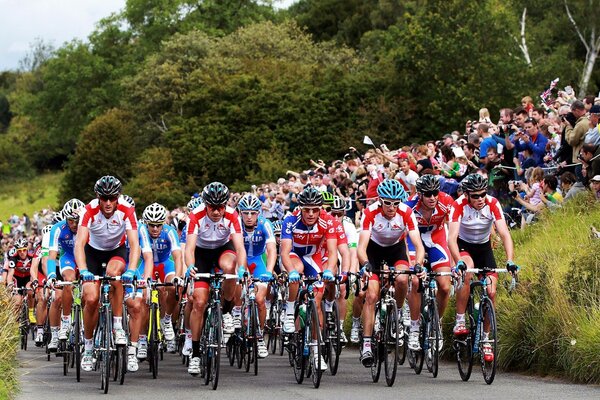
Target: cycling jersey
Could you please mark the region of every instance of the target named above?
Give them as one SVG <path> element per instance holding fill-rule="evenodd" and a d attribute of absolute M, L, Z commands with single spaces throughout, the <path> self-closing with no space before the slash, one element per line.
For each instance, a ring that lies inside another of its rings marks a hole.
<path fill-rule="evenodd" d="M 21 259 L 16 252 L 8 258 L 8 266 L 10 269 L 14 269 L 14 276 L 20 278 L 26 278 L 30 277 L 30 272 L 31 266 L 35 253 L 29 250 L 25 259 Z"/>
<path fill-rule="evenodd" d="M 163 263 L 171 257 L 172 251 L 181 250 L 180 243 L 178 238 L 176 229 L 169 225 L 164 224 L 160 235 L 156 238 L 152 238 L 150 235 L 146 224 L 141 224 L 139 228 L 140 245 L 143 253 L 151 251 L 153 255 L 154 264 Z"/>
<path fill-rule="evenodd" d="M 189 216 L 189 220 L 187 228 L 187 235 L 193 234 L 197 234 L 196 246 L 205 249 L 215 249 L 223 246 L 230 241 L 230 236 L 235 233 L 241 233 L 241 228 L 237 212 L 232 208 L 227 206 L 224 215 L 221 220 L 215 222 L 210 219 L 207 213 L 206 207 L 203 203 L 193 211 Z"/>
<path fill-rule="evenodd" d="M 76 233 L 73 233 L 68 226 L 67 221 L 63 220 L 55 224 L 52 228 L 49 235 L 49 245 L 47 246 L 48 250 L 58 252 L 60 248 L 65 254 L 74 255 L 74 248 L 76 236 Z"/>
<path fill-rule="evenodd" d="M 406 236 L 408 231 L 412 231 L 417 229 L 417 223 L 414 214 L 409 206 L 403 203 L 400 203 L 392 219 L 387 219 L 383 214 L 382 207 L 379 202 L 375 202 L 365 209 L 361 224 L 362 230 L 371 232 L 370 240 L 383 247 L 392 246 L 403 240 Z"/>
<path fill-rule="evenodd" d="M 321 212 L 317 221 L 313 226 L 308 226 L 303 223 L 301 214 L 288 216 L 284 219 L 281 237 L 281 241 L 287 239 L 292 240 L 292 251 L 299 256 L 313 255 L 319 252 L 321 243 L 329 239 L 337 239 L 337 234 L 332 217 L 325 213 Z"/>
<path fill-rule="evenodd" d="M 126 230 L 137 230 L 137 220 L 134 207 L 132 206 L 120 196 L 113 215 L 107 218 L 101 211 L 98 198 L 93 200 L 86 206 L 79 224 L 89 229 L 89 245 L 96 250 L 107 251 L 114 250 L 124 245 L 126 236 Z"/>
<path fill-rule="evenodd" d="M 275 238 L 272 226 L 270 221 L 266 220 L 263 216 L 259 216 L 258 218 L 256 227 L 249 233 L 246 229 L 242 229 L 245 249 L 248 257 L 252 257 L 259 256 L 266 252 L 266 247 L 267 243 L 275 243 Z"/>
<path fill-rule="evenodd" d="M 41 249 L 41 250 L 39 254 L 39 257 L 47 257 L 49 254 L 50 236 L 50 232 L 45 232 L 42 238 Z"/>
<path fill-rule="evenodd" d="M 346 235 L 349 248 L 356 248 L 358 243 L 358 233 L 356 227 L 352 221 L 348 217 L 344 216 L 342 220 L 342 223 L 345 234 Z"/>
<path fill-rule="evenodd" d="M 450 212 L 450 222 L 460 222 L 459 238 L 468 243 L 481 244 L 488 242 L 490 237 L 493 222 L 500 220 L 504 220 L 504 217 L 501 206 L 497 199 L 486 194 L 485 203 L 482 209 L 477 210 L 470 206 L 468 198 L 463 194 L 454 202 Z"/>

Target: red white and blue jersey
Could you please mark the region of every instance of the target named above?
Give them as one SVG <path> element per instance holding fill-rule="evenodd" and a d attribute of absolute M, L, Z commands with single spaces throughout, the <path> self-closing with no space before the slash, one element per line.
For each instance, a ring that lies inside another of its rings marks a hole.
<path fill-rule="evenodd" d="M 73 233 L 68 226 L 67 221 L 63 220 L 53 225 L 53 226 L 50 232 L 50 239 L 48 247 L 49 251 L 54 251 L 58 252 L 60 248 L 63 252 L 68 254 L 74 257 L 74 248 L 76 237 L 76 233 Z"/>
<path fill-rule="evenodd" d="M 210 219 L 207 213 L 206 207 L 203 203 L 189 214 L 189 221 L 187 225 L 187 235 L 197 234 L 196 246 L 205 249 L 215 249 L 225 245 L 230 241 L 232 234 L 237 233 L 241 234 L 241 226 L 239 220 L 238 214 L 232 207 L 226 207 L 224 216 L 219 221 L 215 222 Z"/>
<path fill-rule="evenodd" d="M 109 218 L 105 217 L 100 208 L 99 199 L 92 200 L 85 208 L 80 218 L 79 225 L 89 228 L 89 245 L 95 249 L 105 251 L 113 250 L 125 244 L 127 230 L 137 230 L 137 220 L 134 207 L 132 206 L 120 196 L 117 203 L 115 212 Z"/>
<path fill-rule="evenodd" d="M 401 203 L 398 207 L 394 216 L 390 219 L 386 218 L 383 213 L 382 207 L 379 202 L 373 202 L 364 212 L 361 223 L 362 231 L 370 231 L 370 240 L 383 247 L 387 247 L 392 246 L 403 240 L 409 232 L 417 229 L 417 222 L 414 214 L 412 210 L 407 204 Z"/>
<path fill-rule="evenodd" d="M 283 221 L 282 227 L 281 240 L 292 240 L 292 252 L 301 257 L 314 255 L 320 252 L 322 244 L 329 239 L 336 239 L 337 236 L 333 218 L 324 212 L 321 212 L 317 221 L 314 225 L 310 227 L 303 223 L 301 214 L 287 216 Z"/>
<path fill-rule="evenodd" d="M 497 199 L 491 196 L 486 195 L 484 206 L 479 210 L 470 206 L 468 198 L 462 194 L 453 204 L 450 214 L 450 222 L 460 222 L 459 238 L 469 243 L 478 244 L 482 244 L 489 241 L 492 227 L 495 221 L 504 220 L 504 217 L 501 206 Z"/>

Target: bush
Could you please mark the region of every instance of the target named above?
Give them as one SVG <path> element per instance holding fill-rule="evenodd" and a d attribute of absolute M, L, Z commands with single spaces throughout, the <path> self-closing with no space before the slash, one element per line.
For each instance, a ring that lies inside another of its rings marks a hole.
<path fill-rule="evenodd" d="M 6 399 L 15 397 L 17 384 L 17 380 L 15 372 L 16 356 L 19 341 L 18 330 L 18 326 L 11 299 L 5 290 L 0 290 L 0 383 L 0 399 Z"/>

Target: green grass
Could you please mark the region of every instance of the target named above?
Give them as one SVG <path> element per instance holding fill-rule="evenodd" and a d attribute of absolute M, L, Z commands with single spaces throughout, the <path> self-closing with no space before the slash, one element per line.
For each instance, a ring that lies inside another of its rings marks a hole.
<path fill-rule="evenodd" d="M 0 290 L 0 384 L 0 399 L 11 399 L 16 397 L 17 386 L 16 367 L 16 354 L 18 347 L 18 326 L 15 314 L 13 310 L 14 308 L 10 298 L 4 290 Z"/>
<path fill-rule="evenodd" d="M 0 219 L 6 222 L 6 218 L 13 214 L 20 216 L 25 212 L 31 217 L 35 211 L 50 207 L 57 208 L 58 202 L 58 192 L 63 173 L 58 173 L 54 172 L 41 174 L 33 178 L 25 180 L 0 182 Z"/>

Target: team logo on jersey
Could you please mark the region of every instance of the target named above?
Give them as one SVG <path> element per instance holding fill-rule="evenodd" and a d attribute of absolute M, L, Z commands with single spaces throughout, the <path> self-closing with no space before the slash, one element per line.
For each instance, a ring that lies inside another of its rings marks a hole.
<path fill-rule="evenodd" d="M 115 226 L 119 225 L 119 223 L 116 219 L 112 219 L 110 222 L 111 225 Z"/>

